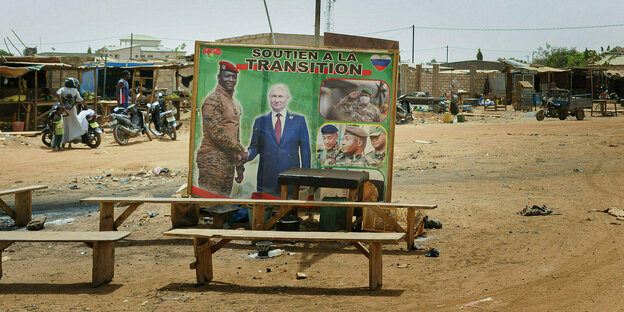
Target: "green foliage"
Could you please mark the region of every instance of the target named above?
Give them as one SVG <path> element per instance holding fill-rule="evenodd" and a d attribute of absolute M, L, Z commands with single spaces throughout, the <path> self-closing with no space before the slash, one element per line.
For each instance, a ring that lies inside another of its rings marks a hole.
<path fill-rule="evenodd" d="M 88 54 L 92 54 L 92 50 L 90 46 L 89 45 L 87 52 Z"/>
<path fill-rule="evenodd" d="M 12 56 L 12 54 L 4 50 L 0 49 L 0 56 Z"/>
<path fill-rule="evenodd" d="M 437 62 L 435 58 L 434 58 L 429 62 L 432 64 L 438 63 Z"/>
<path fill-rule="evenodd" d="M 483 59 L 483 55 L 479 47 L 477 54 L 476 55 L 476 59 L 482 61 Z"/>
<path fill-rule="evenodd" d="M 546 47 L 539 47 L 535 53 L 534 63 L 556 68 L 575 67 L 582 67 L 587 66 L 587 60 L 597 56 L 596 51 L 586 49 L 582 52 L 577 51 L 576 48 L 556 47 L 546 44 Z M 608 46 L 607 50 L 609 50 Z"/>

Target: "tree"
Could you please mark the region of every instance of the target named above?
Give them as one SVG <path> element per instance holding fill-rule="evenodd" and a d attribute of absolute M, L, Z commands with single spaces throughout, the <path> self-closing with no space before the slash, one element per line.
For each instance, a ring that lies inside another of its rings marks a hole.
<path fill-rule="evenodd" d="M 12 56 L 12 54 L 4 50 L 0 49 L 0 56 Z"/>
<path fill-rule="evenodd" d="M 432 64 L 438 63 L 437 62 L 435 58 L 434 58 L 429 62 Z"/>
<path fill-rule="evenodd" d="M 92 50 L 90 46 L 89 45 L 87 52 L 88 54 L 92 54 Z"/>
<path fill-rule="evenodd" d="M 597 55 L 596 51 L 587 49 L 583 52 L 576 51 L 576 48 L 556 47 L 546 44 L 545 47 L 539 47 L 535 53 L 534 63 L 556 68 L 573 67 L 583 67 L 587 65 L 587 60 L 593 58 Z M 610 46 L 606 48 L 609 50 Z"/>
<path fill-rule="evenodd" d="M 484 60 L 483 59 L 483 55 L 479 47 L 477 54 L 476 55 L 476 59 L 480 61 Z"/>

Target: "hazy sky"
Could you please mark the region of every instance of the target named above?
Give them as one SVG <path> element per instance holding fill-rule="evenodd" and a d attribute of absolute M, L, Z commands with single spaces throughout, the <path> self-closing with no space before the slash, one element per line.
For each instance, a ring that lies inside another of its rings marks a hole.
<path fill-rule="evenodd" d="M 86 52 L 90 45 L 94 51 L 105 45 L 119 44 L 118 38 L 132 33 L 149 35 L 163 39 L 164 46 L 172 48 L 185 42 L 191 54 L 194 40 L 210 41 L 222 38 L 267 32 L 269 28 L 262 0 L 152 0 L 148 1 L 90 0 L 73 1 L 25 0 L 13 1 L 3 0 L 0 22 L 0 38 L 9 37 L 17 47 L 24 49 L 10 30 L 14 30 L 28 46 L 43 46 L 38 51 L 50 51 L 53 46 L 58 52 Z M 570 0 L 566 1 L 514 1 L 492 0 L 408 1 L 336 0 L 334 6 L 333 32 L 354 35 L 363 35 L 400 41 L 401 56 L 403 60 L 411 60 L 412 36 L 411 24 L 417 27 L 480 28 L 542 28 L 624 24 L 624 1 L 603 0 L 587 1 Z M 595 49 L 624 44 L 624 26 L 605 28 L 545 31 L 471 31 L 415 29 L 415 62 L 425 62 L 434 58 L 439 61 L 446 61 L 446 46 L 449 46 L 449 62 L 475 58 L 477 48 L 481 48 L 486 60 L 511 57 L 526 59 L 532 51 L 547 43 L 558 46 Z M 283 33 L 314 34 L 314 0 L 266 0 L 271 18 L 274 32 Z M 323 13 L 321 33 L 325 30 L 325 17 Z M 6 50 L 4 42 L 0 39 L 0 48 Z M 323 0 L 322 7 L 324 11 L 327 0 Z"/>

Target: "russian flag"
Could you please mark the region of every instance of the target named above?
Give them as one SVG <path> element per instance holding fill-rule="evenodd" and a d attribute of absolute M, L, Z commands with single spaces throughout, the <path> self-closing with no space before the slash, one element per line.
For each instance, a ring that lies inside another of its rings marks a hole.
<path fill-rule="evenodd" d="M 377 55 L 373 55 L 372 57 L 371 55 L 371 63 L 378 71 L 382 71 L 389 65 L 391 61 L 390 57 L 386 55 L 382 56 Z"/>

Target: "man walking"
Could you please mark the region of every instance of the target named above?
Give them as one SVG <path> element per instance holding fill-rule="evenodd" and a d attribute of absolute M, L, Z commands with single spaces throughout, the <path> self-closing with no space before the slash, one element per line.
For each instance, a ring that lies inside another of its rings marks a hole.
<path fill-rule="evenodd" d="M 241 106 L 233 97 L 234 90 L 237 83 L 238 71 L 234 65 L 225 61 L 219 61 L 219 72 L 217 76 L 218 84 L 215 90 L 204 99 L 201 107 L 203 122 L 203 138 L 200 147 L 197 152 L 197 164 L 199 171 L 199 185 L 203 190 L 223 196 L 230 196 L 232 188 L 235 168 L 237 173 L 236 181 L 240 183 L 243 178 L 243 169 L 241 159 L 247 158 L 247 152 L 240 143 L 239 136 L 239 126 L 242 110 Z"/>
<path fill-rule="evenodd" d="M 307 124 L 304 116 L 292 113 L 286 109 L 291 98 L 288 87 L 282 83 L 271 86 L 268 96 L 272 111 L 255 119 L 253 127 L 252 139 L 248 148 L 249 155 L 248 160 L 253 160 L 256 156 L 260 155 L 257 177 L 257 191 L 273 195 L 279 197 L 280 191 L 277 182 L 278 174 L 293 167 L 306 168 L 310 167 L 311 154 Z"/>

